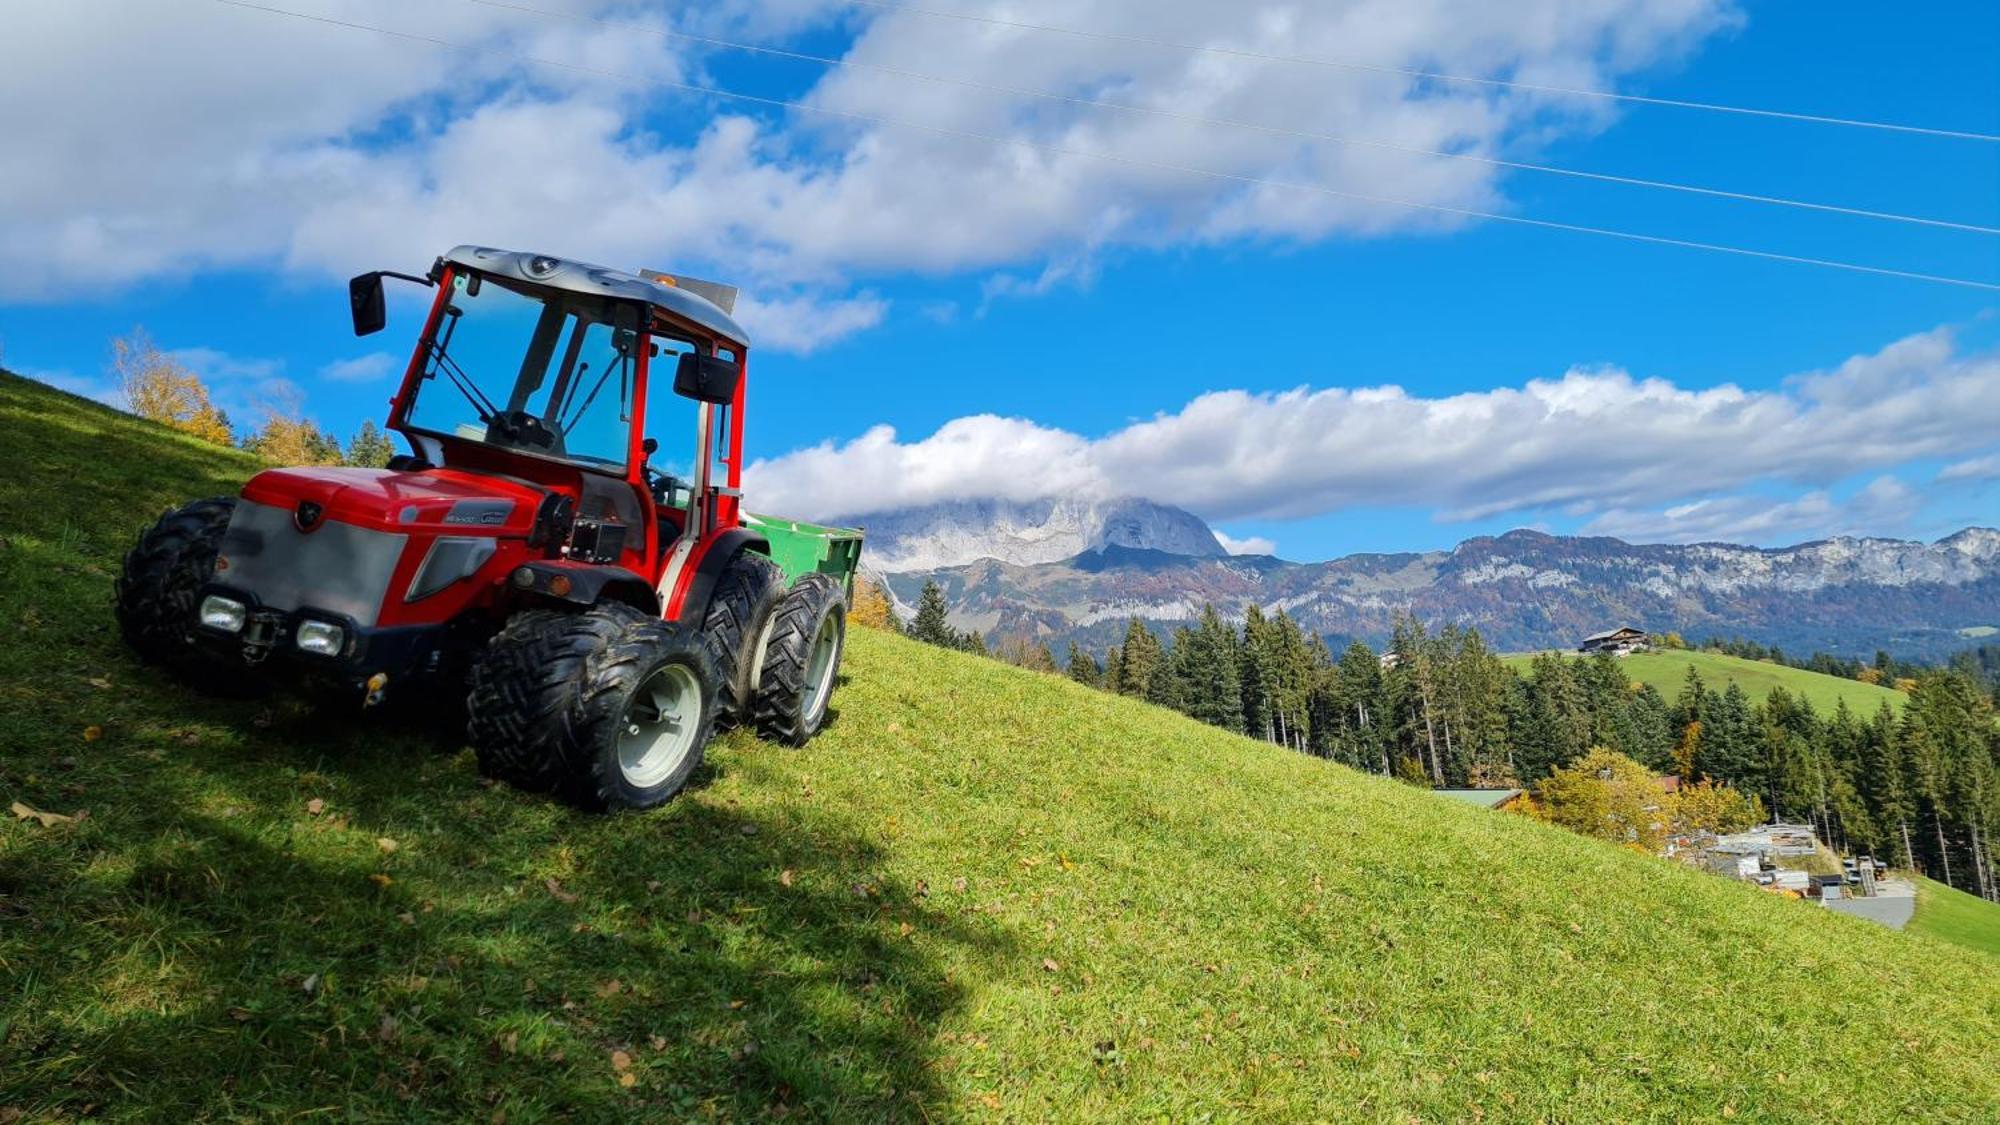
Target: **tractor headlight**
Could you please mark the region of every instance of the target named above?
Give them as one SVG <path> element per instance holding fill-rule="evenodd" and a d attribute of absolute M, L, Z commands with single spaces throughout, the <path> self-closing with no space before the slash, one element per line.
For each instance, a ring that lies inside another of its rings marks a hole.
<path fill-rule="evenodd" d="M 204 599 L 199 607 L 199 620 L 201 625 L 233 634 L 243 631 L 247 617 L 247 609 L 244 604 L 232 599 L 212 594 Z"/>
<path fill-rule="evenodd" d="M 296 631 L 295 644 L 301 651 L 326 656 L 337 656 L 345 644 L 345 631 L 342 626 L 322 621 L 309 620 L 301 622 Z"/>

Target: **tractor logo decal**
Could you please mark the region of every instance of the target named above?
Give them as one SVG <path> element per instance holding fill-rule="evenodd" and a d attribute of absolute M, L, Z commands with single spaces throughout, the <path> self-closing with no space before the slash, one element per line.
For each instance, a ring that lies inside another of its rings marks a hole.
<path fill-rule="evenodd" d="M 301 500 L 294 511 L 294 524 L 303 532 L 311 532 L 321 523 L 324 514 L 323 505 L 309 500 Z"/>

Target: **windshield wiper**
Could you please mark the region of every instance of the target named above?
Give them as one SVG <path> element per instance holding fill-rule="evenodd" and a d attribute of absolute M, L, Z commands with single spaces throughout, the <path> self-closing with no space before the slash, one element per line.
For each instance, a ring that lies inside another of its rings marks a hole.
<path fill-rule="evenodd" d="M 567 422 L 561 426 L 565 438 L 580 423 L 597 396 L 601 392 L 613 369 L 607 368 L 600 376 L 588 395 Z M 616 365 L 621 381 L 621 389 L 625 384 L 624 372 L 629 361 L 629 356 L 621 355 Z M 579 371 L 579 377 L 588 369 L 586 362 Z"/>
<path fill-rule="evenodd" d="M 474 408 L 481 424 L 489 424 L 501 412 L 446 352 L 441 344 L 434 342 L 430 346 L 434 371 L 443 371 L 451 382 Z"/>

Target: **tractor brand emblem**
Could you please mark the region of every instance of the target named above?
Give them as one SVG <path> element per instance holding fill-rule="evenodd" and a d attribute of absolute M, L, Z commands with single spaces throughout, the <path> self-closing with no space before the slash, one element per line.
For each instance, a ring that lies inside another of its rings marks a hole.
<path fill-rule="evenodd" d="M 323 519 L 323 506 L 316 502 L 308 500 L 299 502 L 294 514 L 295 525 L 302 531 L 309 532 L 315 529 Z"/>

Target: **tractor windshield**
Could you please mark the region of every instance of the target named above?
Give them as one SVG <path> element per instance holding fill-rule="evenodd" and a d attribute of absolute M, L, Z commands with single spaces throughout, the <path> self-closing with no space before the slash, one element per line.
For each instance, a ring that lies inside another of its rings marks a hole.
<path fill-rule="evenodd" d="M 630 303 L 534 290 L 476 274 L 458 273 L 434 337 L 425 343 L 424 368 L 405 413 L 406 426 L 438 436 L 469 440 L 620 473 L 625 470 L 631 437 L 630 420 L 639 309 Z"/>

